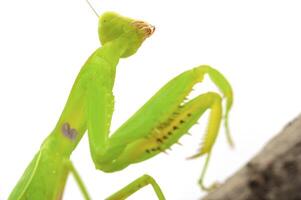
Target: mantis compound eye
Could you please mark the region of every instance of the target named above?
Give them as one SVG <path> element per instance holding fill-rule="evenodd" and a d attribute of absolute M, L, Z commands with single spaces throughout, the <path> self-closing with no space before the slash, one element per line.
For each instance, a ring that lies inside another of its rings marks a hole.
<path fill-rule="evenodd" d="M 135 21 L 131 24 L 133 25 L 140 30 L 144 32 L 145 37 L 144 39 L 148 38 L 149 37 L 154 33 L 155 29 L 155 27 L 150 24 L 147 23 L 143 21 Z"/>

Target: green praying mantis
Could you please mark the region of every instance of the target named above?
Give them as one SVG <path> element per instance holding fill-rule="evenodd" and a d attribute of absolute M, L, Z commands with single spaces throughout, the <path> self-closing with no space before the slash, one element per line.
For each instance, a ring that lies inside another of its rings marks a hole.
<path fill-rule="evenodd" d="M 230 84 L 222 74 L 210 66 L 204 65 L 196 67 L 181 74 L 171 80 L 165 85 L 114 133 L 110 134 L 110 127 L 114 106 L 113 88 L 117 64 L 121 58 L 126 58 L 135 54 L 144 41 L 154 33 L 155 28 L 146 22 L 125 17 L 113 12 L 105 12 L 99 19 L 99 37 L 102 47 L 96 49 L 83 66 L 76 79 L 64 109 L 53 131 L 45 140 L 10 195 L 8 200 L 39 200 L 43 199 L 56 200 L 63 198 L 63 192 L 69 172 L 74 176 L 85 199 L 91 199 L 78 173 L 70 160 L 70 156 L 87 130 L 88 134 L 91 155 L 96 168 L 105 172 L 113 172 L 121 170 L 132 164 L 144 161 L 164 151 L 176 143 L 193 126 L 206 110 L 210 109 L 209 122 L 200 150 L 190 158 L 196 158 L 203 155 L 207 156 L 199 182 L 202 189 L 209 189 L 204 184 L 204 177 L 209 161 L 212 149 L 219 131 L 221 121 L 224 120 L 228 142 L 233 145 L 228 126 L 228 116 L 233 100 L 233 93 Z M 125 199 L 149 183 L 153 188 L 159 200 L 164 200 L 165 198 L 159 186 L 151 176 L 145 174 L 106 199 L 115 200 Z M 200 95 L 190 100 L 186 99 L 197 83 L 202 82 L 206 73 L 221 92 L 223 96 L 214 92 L 208 92 Z M 224 108 L 222 100 L 227 101 Z"/>

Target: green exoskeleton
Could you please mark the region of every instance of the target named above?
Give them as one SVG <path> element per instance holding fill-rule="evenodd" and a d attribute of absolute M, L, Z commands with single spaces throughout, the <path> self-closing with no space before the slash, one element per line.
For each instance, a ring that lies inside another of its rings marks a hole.
<path fill-rule="evenodd" d="M 70 160 L 70 156 L 87 130 L 88 134 L 91 155 L 97 169 L 107 172 L 113 172 L 124 169 L 131 164 L 144 161 L 164 151 L 174 144 L 193 126 L 206 110 L 210 108 L 209 123 L 201 148 L 192 158 L 207 155 L 207 159 L 204 166 L 199 183 L 204 189 L 203 180 L 213 146 L 218 134 L 221 121 L 224 118 L 228 141 L 233 144 L 228 129 L 228 114 L 232 104 L 232 90 L 230 85 L 223 75 L 209 66 L 199 66 L 185 72 L 172 79 L 164 86 L 143 106 L 114 133 L 110 134 L 110 126 L 114 105 L 114 97 L 112 92 L 117 65 L 120 59 L 128 57 L 134 54 L 145 40 L 152 35 L 155 29 L 152 25 L 145 22 L 124 17 L 112 12 L 106 12 L 99 19 L 99 36 L 102 46 L 91 55 L 83 66 L 76 79 L 62 114 L 55 128 L 42 144 L 40 149 L 30 163 L 9 197 L 10 200 L 39 200 L 43 199 L 52 200 L 62 199 L 65 183 L 69 173 L 73 174 L 85 198 L 90 199 L 82 181 Z M 153 178 L 147 175 L 143 175 L 108 198 L 110 200 L 124 199 L 146 185 L 151 184 L 160 200 L 166 199 L 160 188 Z M 217 93 L 211 92 L 200 95 L 190 101 L 185 100 L 192 90 L 195 84 L 201 82 L 207 73 L 221 91 L 222 97 Z M 222 99 L 226 100 L 225 109 L 222 105 Z"/>

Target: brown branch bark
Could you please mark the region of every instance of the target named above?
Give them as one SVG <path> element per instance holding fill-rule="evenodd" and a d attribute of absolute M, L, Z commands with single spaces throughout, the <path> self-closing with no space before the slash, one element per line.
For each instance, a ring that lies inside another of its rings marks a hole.
<path fill-rule="evenodd" d="M 301 115 L 291 122 L 274 138 L 252 159 L 241 169 L 238 171 L 216 190 L 208 194 L 203 200 L 301 200 Z"/>

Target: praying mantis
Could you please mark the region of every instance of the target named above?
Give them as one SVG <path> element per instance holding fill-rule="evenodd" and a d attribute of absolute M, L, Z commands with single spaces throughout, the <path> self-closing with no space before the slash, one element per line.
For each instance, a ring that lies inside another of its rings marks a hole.
<path fill-rule="evenodd" d="M 121 170 L 132 164 L 144 161 L 164 151 L 176 143 L 193 126 L 206 110 L 210 109 L 208 126 L 200 150 L 189 158 L 196 158 L 203 155 L 207 156 L 199 182 L 202 189 L 209 189 L 204 184 L 204 178 L 214 144 L 217 137 L 222 119 L 224 123 L 228 142 L 233 145 L 228 126 L 228 117 L 233 101 L 233 94 L 231 86 L 225 77 L 215 69 L 206 65 L 199 66 L 184 72 L 171 80 L 165 85 L 131 117 L 112 134 L 110 132 L 110 127 L 114 106 L 113 88 L 117 65 L 120 59 L 129 57 L 135 54 L 144 41 L 154 33 L 155 27 L 144 21 L 128 18 L 113 12 L 105 12 L 99 19 L 99 37 L 102 47 L 96 49 L 86 62 L 80 71 L 75 81 L 64 109 L 55 127 L 51 133 L 44 141 L 17 184 L 9 196 L 9 200 L 37 200 L 44 199 L 55 200 L 63 198 L 63 192 L 69 172 L 74 176 L 85 199 L 91 199 L 79 175 L 70 159 L 72 153 L 87 130 L 91 155 L 96 168 L 105 172 L 113 172 Z M 113 200 L 125 199 L 149 183 L 153 188 L 159 200 L 165 200 L 163 192 L 155 180 L 150 175 L 143 175 L 106 199 Z M 214 84 L 218 87 L 223 96 L 215 92 L 208 92 L 200 95 L 190 100 L 185 99 L 192 91 L 194 85 L 203 81 L 205 75 L 209 75 Z M 224 108 L 223 103 L 224 99 L 226 103 Z"/>

